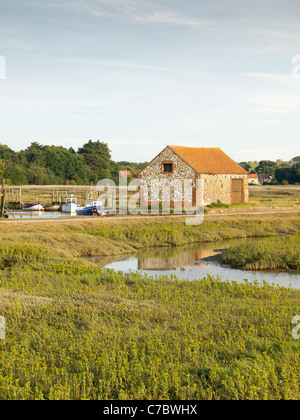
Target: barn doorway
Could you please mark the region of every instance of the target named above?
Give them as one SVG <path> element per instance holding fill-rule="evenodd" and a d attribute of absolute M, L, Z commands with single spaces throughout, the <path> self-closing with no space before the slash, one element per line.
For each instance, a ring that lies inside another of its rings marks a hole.
<path fill-rule="evenodd" d="M 243 180 L 241 179 L 232 179 L 232 204 L 239 203 L 243 203 Z"/>

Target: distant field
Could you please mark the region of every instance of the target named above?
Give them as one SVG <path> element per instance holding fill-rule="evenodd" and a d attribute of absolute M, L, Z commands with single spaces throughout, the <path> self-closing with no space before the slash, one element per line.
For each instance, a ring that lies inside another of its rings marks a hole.
<path fill-rule="evenodd" d="M 259 166 L 259 163 L 252 163 L 254 164 L 250 164 L 251 169 L 254 169 Z"/>
<path fill-rule="evenodd" d="M 250 195 L 249 202 L 257 206 L 270 207 L 292 207 L 300 205 L 300 185 L 293 185 L 283 186 L 279 185 L 269 186 L 264 185 L 262 186 L 249 186 Z"/>

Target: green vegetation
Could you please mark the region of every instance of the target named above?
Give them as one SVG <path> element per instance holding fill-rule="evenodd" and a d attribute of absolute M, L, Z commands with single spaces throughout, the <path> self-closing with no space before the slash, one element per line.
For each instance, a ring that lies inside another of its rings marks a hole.
<path fill-rule="evenodd" d="M 299 214 L 258 215 L 250 215 L 215 217 L 211 216 L 205 218 L 204 223 L 198 226 L 186 226 L 184 217 L 160 217 L 117 220 L 102 219 L 84 220 L 75 223 L 65 221 L 58 223 L 47 223 L 3 222 L 0 227 L 1 241 L 2 246 L 30 244 L 36 246 L 42 246 L 50 251 L 74 257 L 86 255 L 94 256 L 101 255 L 118 255 L 126 253 L 132 253 L 143 248 L 181 245 L 198 242 L 211 242 L 226 239 L 253 237 L 262 237 L 275 236 L 281 233 L 294 233 L 299 231 L 300 223 Z"/>
<path fill-rule="evenodd" d="M 295 164 L 291 167 L 277 168 L 275 171 L 275 177 L 277 181 L 278 182 L 284 185 L 285 184 L 291 184 L 300 183 L 300 163 L 296 163 L 298 164 Z"/>
<path fill-rule="evenodd" d="M 1 244 L 0 251 L 0 314 L 6 319 L 6 340 L 0 340 L 0 399 L 249 399 L 300 399 L 300 344 L 292 338 L 292 318 L 300 313 L 299 303 L 300 291 L 271 286 L 267 284 L 226 282 L 208 277 L 197 281 L 180 281 L 174 276 L 170 279 L 164 276 L 157 279 L 136 273 L 127 274 L 97 267 L 79 256 L 85 254 L 113 254 L 150 246 L 183 244 L 196 240 L 208 241 L 226 237 L 277 235 L 280 231 L 293 232 L 299 229 L 299 216 L 277 215 L 211 219 L 198 226 L 185 226 L 182 219 L 157 218 L 144 220 L 116 221 L 101 220 L 75 223 L 0 223 Z"/>
<path fill-rule="evenodd" d="M 34 142 L 27 148 L 16 153 L 7 146 L 0 144 L 0 179 L 3 175 L 8 183 L 15 185 L 33 184 L 38 185 L 54 185 L 67 184 L 78 185 L 96 183 L 101 179 L 108 178 L 113 179 L 117 184 L 119 179 L 119 170 L 127 169 L 129 163 L 124 161 L 124 165 L 114 162 L 111 158 L 111 153 L 108 146 L 105 142 L 89 140 L 86 144 L 79 148 L 77 152 L 72 148 L 68 149 L 61 146 L 42 146 L 38 142 Z M 140 169 L 144 164 L 136 164 L 130 163 L 131 170 Z"/>
<path fill-rule="evenodd" d="M 230 247 L 221 257 L 223 263 L 247 270 L 281 269 L 289 269 L 300 270 L 300 235 L 299 234 L 292 236 L 283 236 L 265 239 L 261 241 L 241 246 Z"/>
<path fill-rule="evenodd" d="M 211 209 L 220 208 L 229 208 L 229 205 L 227 204 L 222 203 L 219 199 L 217 202 L 214 202 L 206 206 L 208 208 L 213 208 Z"/>
<path fill-rule="evenodd" d="M 0 160 L 0 179 L 2 179 L 4 175 L 5 171 L 5 166 L 4 162 Z"/>
<path fill-rule="evenodd" d="M 300 361 L 300 346 L 291 336 L 291 320 L 299 311 L 300 292 L 266 285 L 231 283 L 209 278 L 193 282 L 170 280 L 165 277 L 155 280 L 136 274 L 127 275 L 94 267 L 84 262 L 56 258 L 54 262 L 38 263 L 32 269 L 25 260 L 23 267 L 7 268 L 0 272 L 1 295 L 0 300 L 1 313 L 6 319 L 6 339 L 0 341 L 0 399 L 259 399 L 300 399 L 299 375 Z"/>
<path fill-rule="evenodd" d="M 300 227 L 299 215 L 288 216 L 284 215 L 271 216 L 251 215 L 252 216 L 229 217 L 210 219 L 206 218 L 203 224 L 196 226 L 186 226 L 183 220 L 159 220 L 147 223 L 147 224 L 139 222 L 133 224 L 129 222 L 116 225 L 117 226 L 107 225 L 90 227 L 87 232 L 91 235 L 109 240 L 120 244 L 129 244 L 136 249 L 148 247 L 167 246 L 175 246 L 198 242 L 212 242 L 220 240 L 237 238 L 254 237 L 274 236 L 280 233 L 295 233 Z"/>
<path fill-rule="evenodd" d="M 250 164 L 247 162 L 243 162 L 239 163 L 245 170 L 250 171 L 254 173 L 261 174 L 271 175 L 277 180 L 271 183 L 276 182 L 283 185 L 294 184 L 300 184 L 300 169 L 299 156 L 293 159 L 294 162 L 299 162 L 292 165 L 285 163 L 276 162 L 268 160 L 263 160 L 256 164 Z"/>
<path fill-rule="evenodd" d="M 10 247 L 6 247 L 0 246 L 0 270 L 9 267 L 14 267 L 23 266 L 24 264 L 40 262 L 45 262 L 45 258 L 48 254 L 48 252 L 42 248 L 34 246 L 26 245 L 17 245 Z"/>

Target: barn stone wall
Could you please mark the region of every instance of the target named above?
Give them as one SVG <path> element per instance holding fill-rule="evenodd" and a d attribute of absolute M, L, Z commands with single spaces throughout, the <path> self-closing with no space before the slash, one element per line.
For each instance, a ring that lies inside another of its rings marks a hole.
<path fill-rule="evenodd" d="M 243 179 L 243 201 L 248 202 L 249 195 L 248 182 L 248 174 L 243 175 L 223 174 L 215 174 L 211 175 L 207 174 L 202 174 L 198 177 L 204 180 L 204 205 L 219 201 L 225 204 L 232 204 L 231 189 L 231 185 L 232 179 Z"/>

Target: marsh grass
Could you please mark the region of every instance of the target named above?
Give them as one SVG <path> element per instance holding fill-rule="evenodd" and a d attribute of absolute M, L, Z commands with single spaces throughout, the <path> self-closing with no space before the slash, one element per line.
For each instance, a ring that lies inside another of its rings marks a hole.
<path fill-rule="evenodd" d="M 87 232 L 92 236 L 102 238 L 123 244 L 127 244 L 137 249 L 154 246 L 175 246 L 198 242 L 213 242 L 218 240 L 248 237 L 258 237 L 278 235 L 280 233 L 293 233 L 299 229 L 300 223 L 298 215 L 294 216 L 288 216 L 282 215 L 270 217 L 266 217 L 259 215 L 241 217 L 229 217 L 212 220 L 206 219 L 203 224 L 196 226 L 186 226 L 183 220 L 155 221 L 151 223 L 146 223 L 132 224 L 124 223 L 119 225 L 97 226 L 90 227 Z"/>
<path fill-rule="evenodd" d="M 8 267 L 19 266 L 23 266 L 24 264 L 28 264 L 40 262 L 45 262 L 49 253 L 49 252 L 40 247 L 28 245 L 17 245 L 9 247 L 0 247 L 0 270 Z"/>
<path fill-rule="evenodd" d="M 300 270 L 300 235 L 298 234 L 291 236 L 282 236 L 265 239 L 261 241 L 240 246 L 231 247 L 220 256 L 223 263 L 232 265 L 234 267 L 241 268 L 247 270 L 283 269 Z"/>
<path fill-rule="evenodd" d="M 300 345 L 291 335 L 291 319 L 300 312 L 300 291 L 272 286 L 268 284 L 227 282 L 209 277 L 195 281 L 180 281 L 174 276 L 170 279 L 165 276 L 155 278 L 139 273 L 126 274 L 96 267 L 79 256 L 83 249 L 95 252 L 92 247 L 100 241 L 102 251 L 114 253 L 118 249 L 138 248 L 225 237 L 276 235 L 280 231 L 295 231 L 299 225 L 299 217 L 278 217 L 276 218 L 238 218 L 227 220 L 212 220 L 198 227 L 185 227 L 182 221 L 153 221 L 143 224 L 139 222 L 89 223 L 50 225 L 1 225 L 0 313 L 6 319 L 6 340 L 0 340 L 0 399 L 151 399 L 300 399 Z"/>
<path fill-rule="evenodd" d="M 173 280 L 163 277 L 156 279 L 138 274 L 125 274 L 78 265 L 63 271 L 47 265 L 46 272 L 29 270 L 20 277 L 14 272 L 0 274 L 2 290 L 5 290 L 6 301 L 0 300 L 1 314 L 5 315 L 7 326 L 6 340 L 0 342 L 0 399 L 279 399 L 300 397 L 299 373 L 300 363 L 300 345 L 291 338 L 291 319 L 299 310 L 299 292 L 267 285 L 232 283 L 210 278 L 192 282 Z"/>
<path fill-rule="evenodd" d="M 81 256 L 116 255 L 132 253 L 139 249 L 155 246 L 173 246 L 199 242 L 211 242 L 219 240 L 243 237 L 254 237 L 278 235 L 280 233 L 294 233 L 300 228 L 300 222 L 298 214 L 280 214 L 276 215 L 251 215 L 216 217 L 205 218 L 204 223 L 198 226 L 186 226 L 184 218 L 168 217 L 155 217 L 148 219 L 139 218 L 128 220 L 110 220 L 100 219 L 76 222 L 47 223 L 1 223 L 0 228 L 0 237 L 2 246 L 29 244 L 36 246 L 41 246 L 45 249 L 56 253 L 77 257 Z"/>

